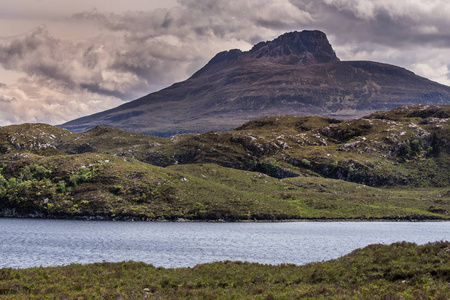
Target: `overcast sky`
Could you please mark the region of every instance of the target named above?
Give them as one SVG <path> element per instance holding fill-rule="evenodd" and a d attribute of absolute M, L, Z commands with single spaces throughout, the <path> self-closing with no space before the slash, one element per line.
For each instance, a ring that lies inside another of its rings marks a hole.
<path fill-rule="evenodd" d="M 437 82 L 450 86 L 450 1 L 445 0 L 214 0 L 16 0 L 0 2 L 0 126 L 28 122 L 41 122 L 57 124 L 79 117 L 108 109 L 186 79 L 206 63 L 218 52 L 235 48 L 248 51 L 256 42 L 271 40 L 285 32 L 318 29 L 326 33 L 339 58 L 343 60 L 370 60 L 398 65 Z"/>

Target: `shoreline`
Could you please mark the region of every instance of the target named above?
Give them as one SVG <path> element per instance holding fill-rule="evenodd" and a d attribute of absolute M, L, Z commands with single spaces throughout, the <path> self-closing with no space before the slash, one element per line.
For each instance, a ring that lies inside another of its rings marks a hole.
<path fill-rule="evenodd" d="M 46 216 L 38 215 L 6 215 L 0 212 L 0 219 L 27 219 L 50 220 L 88 221 L 111 222 L 145 222 L 149 223 L 154 222 L 183 223 L 277 223 L 300 222 L 450 222 L 449 219 L 415 217 L 408 216 L 401 218 L 386 217 L 384 218 L 352 218 L 348 219 L 332 218 L 304 218 L 282 219 L 236 219 L 232 218 L 222 219 L 189 219 L 181 218 L 171 219 L 125 216 L 113 217 L 100 215 L 90 216 L 72 216 L 64 215 L 60 216 L 50 215 Z"/>

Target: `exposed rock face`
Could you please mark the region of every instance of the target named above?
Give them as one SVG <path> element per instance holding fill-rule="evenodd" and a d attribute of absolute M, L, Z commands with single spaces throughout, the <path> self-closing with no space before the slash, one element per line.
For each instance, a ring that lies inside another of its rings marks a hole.
<path fill-rule="evenodd" d="M 206 65 L 187 80 L 110 110 L 66 123 L 62 127 L 77 131 L 83 131 L 99 125 L 105 125 L 154 135 L 165 136 L 188 132 L 222 131 L 231 129 L 249 120 L 270 115 L 300 116 L 305 115 L 320 115 L 347 118 L 355 118 L 380 110 L 388 110 L 399 106 L 419 104 L 450 104 L 450 88 L 418 76 L 411 72 L 402 68 L 381 63 L 365 61 L 339 61 L 324 33 L 317 31 L 287 32 L 273 41 L 257 43 L 250 51 L 243 52 L 236 49 L 219 53 Z"/>
<path fill-rule="evenodd" d="M 251 60 L 267 60 L 278 63 L 295 65 L 296 64 L 301 64 L 305 65 L 309 64 L 335 62 L 339 61 L 326 36 L 323 32 L 317 31 L 303 31 L 301 32 L 292 32 L 284 34 L 272 41 L 261 42 L 256 45 L 248 52 L 243 52 L 237 49 L 222 52 L 218 54 L 211 60 L 209 64 L 223 63 L 230 64 L 236 64 Z"/>
<path fill-rule="evenodd" d="M 237 66 L 248 63 L 273 63 L 285 65 L 308 65 L 322 63 L 338 62 L 339 61 L 332 47 L 324 33 L 316 30 L 312 31 L 292 32 L 284 34 L 272 41 L 262 42 L 255 45 L 250 51 L 244 52 L 238 49 L 234 49 L 218 53 L 208 64 L 192 77 L 204 75 L 206 73 L 215 73 L 224 69 Z"/>
<path fill-rule="evenodd" d="M 301 32 L 295 32 L 287 33 L 270 42 L 262 42 L 254 46 L 249 53 L 250 57 L 259 59 L 263 57 L 278 58 L 277 62 L 293 64 L 299 63 L 306 64 L 323 63 L 339 61 L 328 40 L 325 34 L 319 31 L 305 31 Z"/>

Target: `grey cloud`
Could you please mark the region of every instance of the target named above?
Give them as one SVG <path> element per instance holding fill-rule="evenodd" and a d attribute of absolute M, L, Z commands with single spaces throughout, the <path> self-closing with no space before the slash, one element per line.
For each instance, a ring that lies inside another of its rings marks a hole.
<path fill-rule="evenodd" d="M 80 86 L 80 88 L 85 89 L 92 93 L 101 94 L 101 95 L 112 96 L 121 99 L 125 98 L 126 96 L 125 94 L 118 91 L 113 90 L 109 90 L 101 87 L 98 83 L 81 83 Z"/>
<path fill-rule="evenodd" d="M 231 37 L 242 39 L 247 39 L 248 35 L 252 36 L 263 28 L 274 29 L 286 29 L 302 23 L 306 24 L 312 20 L 309 13 L 295 6 L 288 0 L 273 1 L 261 0 L 229 1 L 220 0 L 212 1 L 201 0 L 197 1 L 189 0 L 179 0 L 180 7 L 168 9 L 160 9 L 148 12 L 127 12 L 123 14 L 104 14 L 96 10 L 74 14 L 75 19 L 93 22 L 104 28 L 114 31 L 124 31 L 133 36 L 137 33 L 150 32 L 156 36 L 167 34 L 174 35 L 182 39 L 189 39 L 194 34 L 201 36 L 213 35 L 225 39 Z"/>
<path fill-rule="evenodd" d="M 162 87 L 175 81 L 185 79 L 204 64 L 218 52 L 232 48 L 250 47 L 251 45 L 264 39 L 270 39 L 287 30 L 298 29 L 300 24 L 312 21 L 309 13 L 296 7 L 288 0 L 277 1 L 257 0 L 235 1 L 201 1 L 183 0 L 179 2 L 180 7 L 144 12 L 128 12 L 121 14 L 105 14 L 97 10 L 74 14 L 73 19 L 83 22 L 91 22 L 101 28 L 121 34 L 120 42 L 125 46 L 119 51 L 111 52 L 112 63 L 108 67 L 123 72 L 129 72 L 139 77 L 143 83 L 147 82 L 147 88 L 158 85 Z"/>
<path fill-rule="evenodd" d="M 292 0 L 298 8 L 308 7 L 316 22 L 311 23 L 339 36 L 341 41 L 369 42 L 376 44 L 399 47 L 421 43 L 429 44 L 435 47 L 450 47 L 450 33 L 447 29 L 450 25 L 450 20 L 447 15 L 450 11 L 450 3 L 445 0 L 419 1 L 400 1 L 382 0 L 376 1 L 360 0 L 327 0 L 315 1 L 315 5 L 311 5 L 312 0 Z"/>
<path fill-rule="evenodd" d="M 123 52 L 126 45 L 116 38 L 99 38 L 76 43 L 51 38 L 45 27 L 40 27 L 27 35 L 18 37 L 11 41 L 1 41 L 0 46 L 0 63 L 3 68 L 23 72 L 37 80 L 62 86 L 73 91 L 84 88 L 93 93 L 122 97 L 127 94 L 127 87 L 131 90 L 141 84 L 139 78 L 133 78 L 133 74 L 122 73 L 114 68 L 115 53 Z"/>
<path fill-rule="evenodd" d="M 59 41 L 50 37 L 45 27 L 41 26 L 29 34 L 24 36 L 19 37 L 12 41 L 0 43 L 0 64 L 6 69 L 10 69 L 24 72 L 30 76 L 34 76 L 51 80 L 58 81 L 63 84 L 68 85 L 72 85 L 72 77 L 63 59 L 66 55 L 71 56 L 71 52 L 64 53 L 69 47 L 65 46 Z"/>
<path fill-rule="evenodd" d="M 3 95 L 0 95 L 0 102 L 7 103 L 9 104 L 10 103 L 17 100 L 15 99 L 17 98 L 12 97 L 8 97 Z M 2 86 L 5 87 L 7 86 Z M 2 87 L 1 85 L 0 87 Z"/>
<path fill-rule="evenodd" d="M 80 117 L 86 115 L 101 111 L 107 107 L 111 107 L 119 105 L 121 101 L 114 97 L 101 96 L 91 93 L 86 90 L 79 90 L 75 91 L 62 88 L 56 85 L 48 84 L 37 81 L 35 77 L 30 78 L 25 78 L 19 81 L 18 84 L 0 87 L 0 106 L 0 125 L 29 122 L 43 122 L 55 124 L 59 124 L 66 121 L 70 118 Z"/>

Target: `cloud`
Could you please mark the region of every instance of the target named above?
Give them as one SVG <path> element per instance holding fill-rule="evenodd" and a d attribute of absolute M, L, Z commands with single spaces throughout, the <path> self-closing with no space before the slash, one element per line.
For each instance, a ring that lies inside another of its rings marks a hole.
<path fill-rule="evenodd" d="M 85 21 L 89 20 L 103 27 L 113 31 L 126 31 L 133 35 L 146 33 L 150 33 L 156 36 L 163 35 L 173 35 L 183 39 L 188 39 L 194 36 L 215 36 L 225 39 L 231 35 L 245 39 L 255 34 L 255 28 L 264 28 L 272 30 L 275 26 L 284 29 L 288 26 L 297 25 L 301 22 L 306 23 L 312 20 L 309 13 L 295 6 L 288 0 L 273 1 L 269 0 L 252 0 L 230 1 L 218 0 L 214 1 L 198 0 L 178 0 L 180 6 L 169 9 L 158 9 L 153 11 L 139 12 L 128 11 L 122 14 L 104 14 L 95 9 L 90 11 L 75 14 L 74 18 Z"/>
<path fill-rule="evenodd" d="M 34 78 L 21 80 L 17 85 L 6 85 L 0 86 L 0 119 L 3 125 L 31 122 L 45 122 L 55 124 L 60 124 L 66 121 L 68 116 L 81 116 L 91 114 L 103 110 L 105 106 L 113 107 L 121 104 L 121 101 L 114 97 L 100 96 L 97 94 L 91 93 L 86 90 L 77 90 L 71 91 L 63 88 L 59 88 L 39 81 Z"/>
<path fill-rule="evenodd" d="M 111 66 L 114 62 L 106 49 L 105 44 L 113 45 L 114 40 L 100 37 L 95 39 L 75 43 L 54 38 L 50 36 L 45 26 L 41 26 L 27 34 L 9 41 L 3 41 L 0 45 L 0 63 L 3 68 L 23 72 L 29 77 L 47 84 L 60 86 L 73 91 L 83 86 L 89 92 L 119 97 L 123 97 L 126 89 L 140 84 L 139 80 L 132 74 L 125 72 L 116 72 Z M 110 49 L 118 50 L 116 46 Z"/>
<path fill-rule="evenodd" d="M 235 48 L 247 50 L 255 43 L 266 40 L 270 40 L 287 31 L 310 29 L 319 29 L 327 34 L 339 57 L 343 60 L 374 60 L 403 66 L 421 75 L 446 84 L 450 84 L 448 53 L 450 46 L 450 18 L 450 4 L 445 0 L 407 0 L 403 1 L 381 0 L 374 1 L 362 0 L 179 0 L 177 7 L 149 10 L 108 13 L 94 9 L 59 18 L 59 22 L 95 28 L 94 32 L 101 33 L 94 37 L 74 40 L 53 37 L 51 28 L 39 26 L 22 35 L 0 39 L 0 69 L 10 70 L 23 75 L 16 83 L 0 84 L 0 124 L 23 122 L 45 122 L 57 124 L 85 115 L 107 109 L 165 87 L 187 78 L 201 67 L 218 52 Z"/>
<path fill-rule="evenodd" d="M 374 43 L 396 47 L 401 47 L 418 43 L 431 45 L 433 47 L 450 47 L 450 33 L 447 29 L 450 25 L 450 20 L 448 16 L 450 12 L 450 3 L 445 0 L 431 0 L 427 1 L 415 0 L 396 1 L 386 0 L 323 0 L 311 7 L 310 13 L 315 16 L 316 23 L 340 35 L 340 39 L 344 41 L 369 41 Z M 312 0 L 294 0 L 296 5 L 300 7 L 310 4 Z"/>

